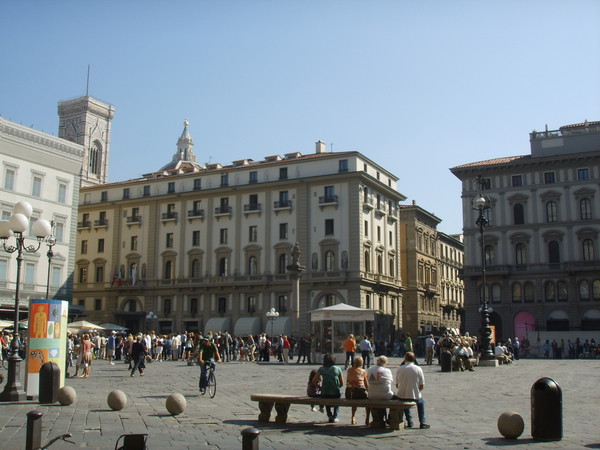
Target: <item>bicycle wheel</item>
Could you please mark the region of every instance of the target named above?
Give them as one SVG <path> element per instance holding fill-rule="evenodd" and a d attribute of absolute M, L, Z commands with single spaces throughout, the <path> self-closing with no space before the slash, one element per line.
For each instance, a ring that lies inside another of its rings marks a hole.
<path fill-rule="evenodd" d="M 214 398 L 214 397 L 216 393 L 216 378 L 214 372 L 215 371 L 211 371 L 208 378 L 208 387 L 207 385 L 209 396 L 210 394 L 210 398 Z"/>

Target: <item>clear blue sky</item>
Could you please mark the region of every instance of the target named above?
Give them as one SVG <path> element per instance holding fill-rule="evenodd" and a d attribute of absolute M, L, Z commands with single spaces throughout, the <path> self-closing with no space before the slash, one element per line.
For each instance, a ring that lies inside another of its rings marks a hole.
<path fill-rule="evenodd" d="M 399 177 L 399 191 L 442 219 L 441 230 L 451 234 L 462 231 L 461 184 L 447 169 L 460 164 L 503 156 L 529 153 L 529 131 L 600 118 L 600 1 L 594 0 L 552 1 L 493 0 L 485 1 L 285 0 L 103 1 L 4 1 L 0 13 L 0 113 L 3 117 L 57 135 L 57 101 L 85 95 L 87 67 L 91 65 L 90 95 L 115 105 L 109 181 L 122 181 L 159 169 L 171 159 L 186 117 L 189 121 L 198 161 L 230 164 L 233 160 L 293 152 L 312 153 L 316 140 L 324 140 L 333 151 L 358 150 Z"/>

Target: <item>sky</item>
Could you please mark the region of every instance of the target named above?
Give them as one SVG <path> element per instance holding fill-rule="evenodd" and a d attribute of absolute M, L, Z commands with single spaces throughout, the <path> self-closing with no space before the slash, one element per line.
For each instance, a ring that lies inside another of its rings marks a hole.
<path fill-rule="evenodd" d="M 57 102 L 86 95 L 88 64 L 90 68 L 89 95 L 114 105 L 108 181 L 122 181 L 155 171 L 170 161 L 187 118 L 198 162 L 229 164 L 235 160 L 295 152 L 314 153 L 316 140 L 326 141 L 329 151 L 358 151 L 399 177 L 398 192 L 443 220 L 438 229 L 449 234 L 462 232 L 461 184 L 448 168 L 467 163 L 505 156 L 529 154 L 529 132 L 600 119 L 600 2 L 594 0 L 557 1 L 553 0 L 413 0 L 164 0 L 105 0 L 100 2 L 28 0 L 3 0 L 0 18 L 0 116 L 49 133 L 58 134 Z"/>

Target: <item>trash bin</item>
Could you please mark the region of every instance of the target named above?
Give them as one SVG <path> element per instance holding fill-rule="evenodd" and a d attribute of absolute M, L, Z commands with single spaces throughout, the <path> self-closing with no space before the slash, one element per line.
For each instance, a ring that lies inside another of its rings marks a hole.
<path fill-rule="evenodd" d="M 533 439 L 541 441 L 557 441 L 562 439 L 562 393 L 561 389 L 555 381 L 547 377 L 543 377 L 536 381 L 531 388 L 531 432 Z"/>
<path fill-rule="evenodd" d="M 441 366 L 441 371 L 444 372 L 451 372 L 452 368 L 452 353 L 448 350 L 443 350 L 441 354 L 440 360 Z"/>
<path fill-rule="evenodd" d="M 39 374 L 39 403 L 53 403 L 57 402 L 58 391 L 60 390 L 60 369 L 56 363 L 52 362 L 47 362 L 42 365 Z"/>

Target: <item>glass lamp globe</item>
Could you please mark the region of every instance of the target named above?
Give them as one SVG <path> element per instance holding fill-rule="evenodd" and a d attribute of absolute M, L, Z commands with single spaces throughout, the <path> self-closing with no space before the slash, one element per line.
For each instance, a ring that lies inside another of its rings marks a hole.
<path fill-rule="evenodd" d="M 485 197 L 481 196 L 477 197 L 473 200 L 473 205 L 475 209 L 480 209 L 484 208 L 487 204 L 487 200 Z"/>
<path fill-rule="evenodd" d="M 31 216 L 33 211 L 33 208 L 31 204 L 25 201 L 20 201 L 14 206 L 13 211 L 16 214 L 22 214 L 28 218 L 28 220 Z"/>
<path fill-rule="evenodd" d="M 36 237 L 41 238 L 45 238 L 50 235 L 51 231 L 51 225 L 48 220 L 42 219 L 38 219 L 33 225 L 33 231 Z"/>
<path fill-rule="evenodd" d="M 10 229 L 14 232 L 19 233 L 23 233 L 28 230 L 29 224 L 29 220 L 24 214 L 20 213 L 14 213 L 10 218 L 8 222 Z"/>
<path fill-rule="evenodd" d="M 1 220 L 0 223 L 0 238 L 5 239 L 10 238 L 14 234 L 10 227 L 9 222 L 8 220 Z"/>

